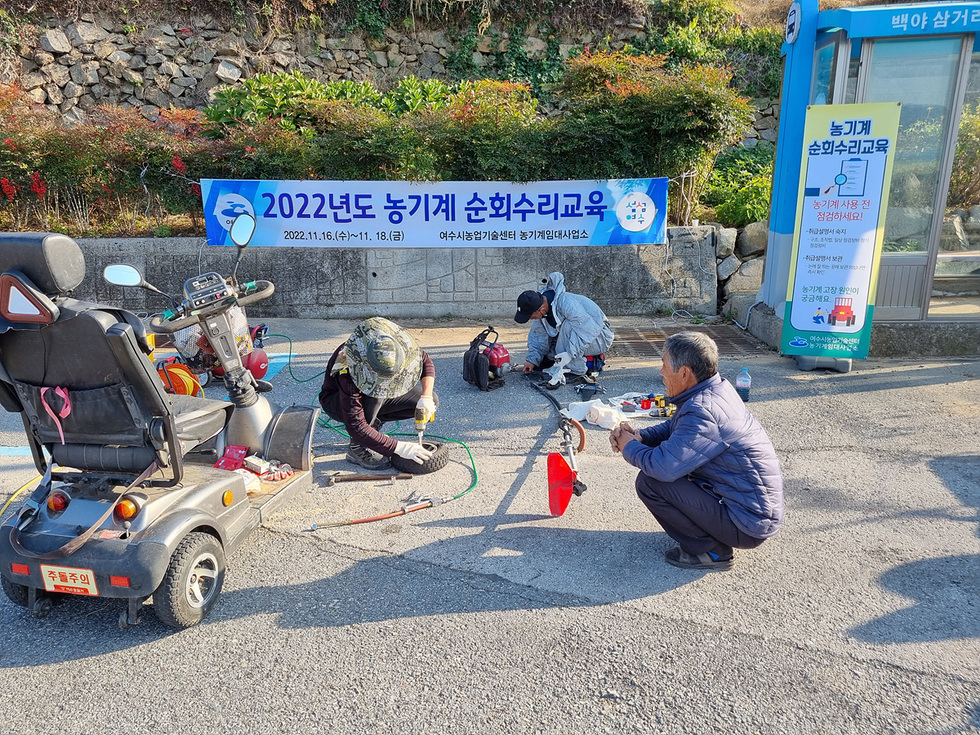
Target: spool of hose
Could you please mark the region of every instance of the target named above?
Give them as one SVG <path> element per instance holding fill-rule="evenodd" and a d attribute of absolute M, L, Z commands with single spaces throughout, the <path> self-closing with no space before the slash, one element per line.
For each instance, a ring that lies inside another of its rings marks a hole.
<path fill-rule="evenodd" d="M 168 393 L 182 395 L 197 396 L 201 394 L 201 385 L 193 373 L 187 366 L 177 362 L 168 362 L 157 365 L 157 371 Z"/>

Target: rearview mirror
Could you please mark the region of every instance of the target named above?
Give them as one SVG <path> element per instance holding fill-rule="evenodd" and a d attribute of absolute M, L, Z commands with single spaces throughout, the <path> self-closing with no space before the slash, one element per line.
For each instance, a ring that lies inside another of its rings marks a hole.
<path fill-rule="evenodd" d="M 144 281 L 143 277 L 139 270 L 131 265 L 123 264 L 112 264 L 105 267 L 103 273 L 103 277 L 108 283 L 119 286 L 140 286 Z"/>
<path fill-rule="evenodd" d="M 243 213 L 237 216 L 233 222 L 230 229 L 230 235 L 232 240 L 237 246 L 242 247 L 246 246 L 253 236 L 256 226 L 256 220 L 251 214 Z"/>

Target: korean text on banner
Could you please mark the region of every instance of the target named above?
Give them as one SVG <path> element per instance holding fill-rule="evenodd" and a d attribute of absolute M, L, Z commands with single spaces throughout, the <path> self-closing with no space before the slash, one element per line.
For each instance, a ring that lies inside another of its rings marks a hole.
<path fill-rule="evenodd" d="M 783 326 L 781 349 L 785 354 L 864 359 L 868 354 L 877 278 L 900 113 L 899 103 L 871 103 L 867 104 L 810 106 L 807 110 L 798 207 Z"/>
<path fill-rule="evenodd" d="M 666 243 L 667 178 L 513 183 L 499 182 L 398 182 L 210 180 L 201 181 L 208 243 L 214 245 L 232 245 L 228 231 L 235 217 L 245 212 L 254 216 L 257 221 L 253 244 L 270 246 L 415 248 L 424 247 L 471 247 L 657 244 Z"/>

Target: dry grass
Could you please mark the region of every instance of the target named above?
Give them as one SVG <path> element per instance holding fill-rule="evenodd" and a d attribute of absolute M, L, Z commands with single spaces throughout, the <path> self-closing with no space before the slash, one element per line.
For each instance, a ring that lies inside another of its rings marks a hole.
<path fill-rule="evenodd" d="M 292 20 L 313 13 L 320 15 L 329 22 L 339 15 L 346 15 L 344 6 L 351 4 L 351 0 L 4 0 L 0 5 L 14 18 L 36 17 L 49 12 L 68 17 L 76 17 L 85 13 L 110 16 L 174 16 L 183 20 L 201 14 L 208 14 L 223 20 L 233 19 L 234 8 L 243 8 L 254 15 L 273 16 L 281 20 Z M 630 15 L 629 8 L 639 9 L 644 0 L 590 0 L 566 2 L 559 0 L 550 10 L 560 9 L 560 16 L 574 16 L 579 21 L 598 21 L 603 17 L 626 17 Z M 743 20 L 752 27 L 783 27 L 791 0 L 732 0 Z M 408 7 L 422 16 L 449 17 L 455 15 L 451 10 L 470 7 L 475 0 L 407 0 Z M 885 4 L 897 0 L 820 0 L 820 9 Z M 508 4 L 505 0 L 481 0 L 486 9 L 499 11 Z M 519 4 L 532 14 L 545 3 L 540 0 L 526 0 Z M 912 3 L 932 0 L 903 0 Z"/>
<path fill-rule="evenodd" d="M 739 13 L 748 25 L 755 27 L 784 27 L 786 16 L 792 0 L 733 0 L 733 4 L 737 7 Z M 898 0 L 820 0 L 819 6 L 821 10 L 850 7 L 890 4 Z M 930 0 L 903 0 L 909 3 L 929 1 Z"/>

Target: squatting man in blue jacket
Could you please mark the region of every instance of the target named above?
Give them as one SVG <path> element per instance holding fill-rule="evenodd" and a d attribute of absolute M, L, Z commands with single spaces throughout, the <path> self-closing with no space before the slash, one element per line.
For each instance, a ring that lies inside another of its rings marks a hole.
<path fill-rule="evenodd" d="M 527 339 L 528 352 L 523 367 L 524 374 L 539 368 L 547 368 L 555 364 L 574 376 L 584 376 L 587 370 L 587 357 L 598 357 L 611 347 L 614 337 L 609 322 L 602 310 L 590 298 L 565 291 L 564 276 L 559 272 L 551 272 L 541 291 L 526 290 L 518 297 L 518 310 L 515 315 L 515 322 L 523 324 L 533 320 Z"/>
<path fill-rule="evenodd" d="M 637 494 L 669 536 L 680 545 L 665 552 L 665 560 L 673 566 L 689 569 L 724 571 L 733 567 L 733 548 L 752 549 L 777 532 L 783 517 L 783 493 L 781 469 L 772 444 L 761 425 L 749 412 L 731 384 L 717 373 L 718 349 L 713 339 L 701 333 L 683 332 L 670 336 L 665 343 L 661 373 L 668 398 L 678 407 L 671 420 L 638 431 L 624 422 L 610 432 L 610 444 L 627 462 L 640 470 L 635 483 Z"/>

